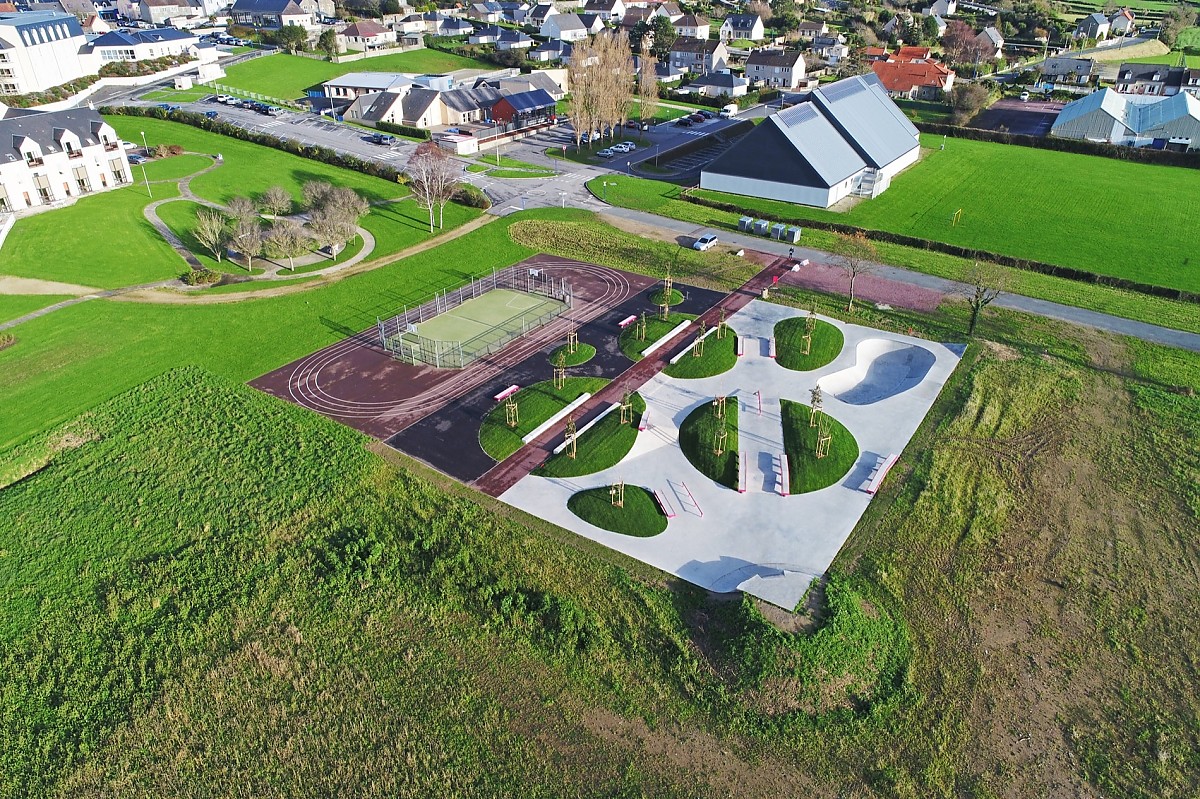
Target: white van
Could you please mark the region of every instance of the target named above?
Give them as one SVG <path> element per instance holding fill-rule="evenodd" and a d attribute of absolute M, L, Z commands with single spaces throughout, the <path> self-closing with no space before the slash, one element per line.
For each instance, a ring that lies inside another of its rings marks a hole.
<path fill-rule="evenodd" d="M 721 109 L 719 113 L 721 118 L 730 118 L 737 114 L 739 110 L 738 104 L 728 104 Z"/>

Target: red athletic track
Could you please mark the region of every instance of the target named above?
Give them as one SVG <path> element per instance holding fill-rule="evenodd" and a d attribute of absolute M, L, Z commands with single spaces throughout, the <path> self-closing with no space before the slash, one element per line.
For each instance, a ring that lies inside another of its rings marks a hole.
<path fill-rule="evenodd" d="M 381 440 L 391 436 L 555 342 L 565 340 L 567 333 L 654 284 L 655 280 L 596 265 L 539 254 L 515 265 L 519 268 L 541 268 L 554 277 L 566 278 L 574 293 L 574 307 L 543 327 L 511 343 L 499 353 L 482 359 L 462 370 L 444 370 L 399 363 L 379 347 L 374 327 L 251 381 L 251 386 L 327 416 Z"/>

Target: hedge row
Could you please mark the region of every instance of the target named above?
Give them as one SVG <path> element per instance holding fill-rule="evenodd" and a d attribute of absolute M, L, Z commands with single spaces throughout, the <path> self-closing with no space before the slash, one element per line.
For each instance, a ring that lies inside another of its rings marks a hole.
<path fill-rule="evenodd" d="M 680 198 L 692 203 L 714 209 L 770 221 L 845 234 L 861 233 L 871 240 L 938 252 L 969 259 L 990 262 L 1001 265 L 1078 281 L 1124 289 L 1144 294 L 1192 303 L 1200 303 L 1200 294 L 1192 292 L 1137 282 L 1123 278 L 1104 275 L 1067 267 L 885 231 L 868 229 L 846 224 L 825 222 L 799 217 L 786 217 L 747 209 L 734 204 L 697 196 L 692 191 L 684 189 L 680 194 Z"/>
<path fill-rule="evenodd" d="M 1200 153 L 1187 153 L 1152 149 L 1144 147 L 1134 147 L 1047 136 L 1042 137 L 1009 133 L 937 123 L 913 123 L 921 132 L 931 134 L 1057 151 L 1098 156 L 1134 162 L 1193 168 L 1200 168 Z"/>
<path fill-rule="evenodd" d="M 340 153 L 330 148 L 318 146 L 307 146 L 293 140 L 286 140 L 264 133 L 251 131 L 226 122 L 207 118 L 202 114 L 184 111 L 168 111 L 159 107 L 107 106 L 99 109 L 101 114 L 148 117 L 179 122 L 224 136 L 269 147 L 316 161 L 395 182 L 403 182 L 402 173 L 390 166 L 383 165 L 351 155 Z"/>
<path fill-rule="evenodd" d="M 67 99 L 88 88 L 100 79 L 99 75 L 88 75 L 47 89 L 43 91 L 19 95 L 1 96 L 0 101 L 11 108 L 28 108 L 52 103 Z"/>
<path fill-rule="evenodd" d="M 139 77 L 152 75 L 164 70 L 192 62 L 196 60 L 193 56 L 186 54 L 160 56 L 162 57 L 147 59 L 132 62 L 126 61 L 109 62 L 100 67 L 99 72 L 100 77 Z"/>
<path fill-rule="evenodd" d="M 431 139 L 431 131 L 411 126 L 381 121 L 374 124 L 378 130 L 385 132 L 414 138 L 427 139 Z"/>

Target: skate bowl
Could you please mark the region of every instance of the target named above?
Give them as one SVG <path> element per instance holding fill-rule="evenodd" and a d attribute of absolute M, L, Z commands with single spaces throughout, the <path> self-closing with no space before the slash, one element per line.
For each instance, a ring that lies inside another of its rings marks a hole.
<path fill-rule="evenodd" d="M 860 341 L 856 349 L 856 361 L 854 365 L 821 378 L 818 382 L 823 392 L 846 404 L 855 405 L 870 405 L 900 394 L 920 384 L 937 360 L 934 354 L 923 347 L 895 340 L 872 338 Z"/>

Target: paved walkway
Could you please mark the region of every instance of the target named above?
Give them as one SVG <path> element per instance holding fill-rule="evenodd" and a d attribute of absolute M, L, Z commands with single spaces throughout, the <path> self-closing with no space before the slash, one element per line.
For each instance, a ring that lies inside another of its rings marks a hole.
<path fill-rule="evenodd" d="M 843 331 L 847 343 L 837 359 L 816 371 L 798 372 L 782 368 L 764 353 L 777 321 L 801 314 L 797 310 L 765 302 L 752 302 L 728 320 L 731 328 L 751 341 L 746 353 L 728 373 L 698 380 L 677 380 L 658 373 L 640 391 L 647 404 L 648 431 L 641 432 L 628 456 L 611 469 L 579 478 L 526 477 L 500 496 L 503 501 L 713 591 L 741 590 L 792 611 L 813 580 L 824 574 L 872 499 L 861 487 L 880 456 L 902 452 L 960 359 L 958 353 L 940 344 L 825 319 Z M 810 390 L 818 381 L 880 371 L 859 363 L 860 353 L 875 352 L 859 345 L 883 339 L 893 347 L 927 353 L 928 370 L 910 381 L 894 380 L 893 390 L 864 405 L 839 401 L 837 394 L 855 400 L 848 391 L 826 392 L 825 409 L 854 434 L 861 454 L 843 478 L 823 490 L 784 497 L 779 490 L 776 459 L 782 447 L 781 397 L 808 403 Z M 711 403 L 718 394 L 739 405 L 739 446 L 746 460 L 748 480 L 746 494 L 724 487 L 697 473 L 678 445 L 680 423 L 695 409 Z M 674 515 L 664 533 L 650 538 L 629 537 L 604 531 L 583 521 L 567 509 L 567 499 L 577 491 L 614 484 L 620 480 L 659 492 Z M 758 416 L 758 391 L 763 397 L 763 413 Z"/>

